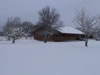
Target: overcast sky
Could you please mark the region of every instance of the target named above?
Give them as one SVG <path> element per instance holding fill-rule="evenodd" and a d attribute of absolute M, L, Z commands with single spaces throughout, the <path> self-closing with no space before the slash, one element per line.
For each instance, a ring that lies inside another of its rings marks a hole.
<path fill-rule="evenodd" d="M 72 21 L 77 9 L 83 8 L 83 7 L 87 9 L 89 13 L 92 13 L 90 14 L 95 15 L 100 14 L 100 0 L 0 0 L 0 25 L 2 25 L 6 22 L 4 21 L 7 21 L 7 18 L 13 16 L 13 17 L 17 16 L 21 18 L 23 22 L 24 21 L 30 21 L 35 24 L 37 22 L 38 18 L 38 11 L 42 8 L 48 5 L 49 6 L 52 8 L 56 8 L 59 13 L 60 13 L 61 17 L 61 18 L 63 21 L 65 25 L 72 25 Z"/>

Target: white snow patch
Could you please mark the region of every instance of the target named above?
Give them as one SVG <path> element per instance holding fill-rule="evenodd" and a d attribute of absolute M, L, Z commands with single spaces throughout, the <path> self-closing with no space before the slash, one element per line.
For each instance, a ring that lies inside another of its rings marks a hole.
<path fill-rule="evenodd" d="M 63 33 L 67 33 L 74 34 L 84 34 L 84 33 L 72 27 L 70 27 L 64 26 L 66 27 L 62 27 L 62 28 L 57 31 L 59 31 Z"/>
<path fill-rule="evenodd" d="M 17 40 L 15 44 L 12 44 L 11 41 L 0 41 L 0 75 L 100 75 L 100 41 L 96 42 L 98 41 L 90 40 L 89 43 L 89 47 L 84 47 L 84 41 L 66 42 L 49 42 L 46 44 L 42 42 L 33 40 Z"/>

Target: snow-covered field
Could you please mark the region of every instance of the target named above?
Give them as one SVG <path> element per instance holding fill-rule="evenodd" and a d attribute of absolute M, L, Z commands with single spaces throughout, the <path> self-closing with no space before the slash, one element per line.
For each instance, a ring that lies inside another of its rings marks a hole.
<path fill-rule="evenodd" d="M 12 42 L 6 41 L 0 41 L 0 75 L 100 75 L 100 41 L 90 40 L 89 42 L 89 46 L 88 48 L 84 47 L 84 43 L 83 41 L 65 42 L 48 42 L 46 45 L 45 43 L 33 40 L 17 40 L 15 44 L 10 43 Z"/>

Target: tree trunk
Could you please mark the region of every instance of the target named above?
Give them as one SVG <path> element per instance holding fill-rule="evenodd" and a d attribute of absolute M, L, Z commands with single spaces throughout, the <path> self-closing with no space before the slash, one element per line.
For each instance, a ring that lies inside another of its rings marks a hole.
<path fill-rule="evenodd" d="M 48 34 L 46 34 L 44 38 L 44 43 L 47 43 L 48 39 Z"/>
<path fill-rule="evenodd" d="M 85 46 L 88 47 L 88 39 L 86 39 L 85 42 Z"/>
<path fill-rule="evenodd" d="M 88 47 L 88 37 L 89 36 L 85 35 L 85 47 Z"/>
<path fill-rule="evenodd" d="M 15 38 L 14 36 L 12 43 L 14 44 L 15 42 Z"/>

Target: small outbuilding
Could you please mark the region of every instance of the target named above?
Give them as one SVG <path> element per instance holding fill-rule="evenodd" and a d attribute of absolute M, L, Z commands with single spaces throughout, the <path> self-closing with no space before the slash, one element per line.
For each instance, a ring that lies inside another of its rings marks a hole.
<path fill-rule="evenodd" d="M 66 41 L 77 40 L 81 40 L 85 37 L 84 33 L 74 28 L 70 27 L 62 27 L 62 28 L 55 30 L 52 29 L 49 34 L 48 36 L 48 40 L 46 41 Z M 44 41 L 44 35 L 46 31 L 45 28 L 40 28 L 42 27 L 39 28 L 33 32 L 34 38 L 36 40 Z"/>

